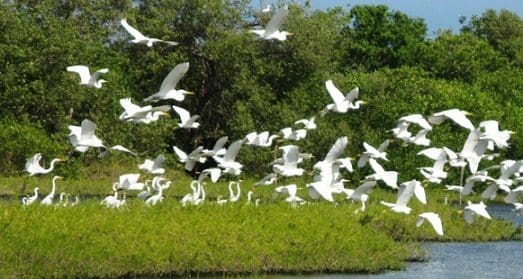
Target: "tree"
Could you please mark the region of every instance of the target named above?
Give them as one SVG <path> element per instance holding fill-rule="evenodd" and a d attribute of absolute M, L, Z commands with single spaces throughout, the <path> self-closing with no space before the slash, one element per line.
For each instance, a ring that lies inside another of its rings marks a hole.
<path fill-rule="evenodd" d="M 468 24 L 462 28 L 462 32 L 471 32 L 476 35 L 487 40 L 492 46 L 506 57 L 513 63 L 519 66 L 523 66 L 523 20 L 514 12 L 503 9 L 498 12 L 494 10 L 489 9 L 480 16 L 474 15 Z"/>

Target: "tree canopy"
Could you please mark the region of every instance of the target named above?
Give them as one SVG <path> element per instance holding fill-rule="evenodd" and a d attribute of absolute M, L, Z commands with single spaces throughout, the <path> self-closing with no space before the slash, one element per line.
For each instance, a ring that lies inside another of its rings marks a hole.
<path fill-rule="evenodd" d="M 27 157 L 42 151 L 49 157 L 74 153 L 67 139 L 69 125 L 79 125 L 85 117 L 96 123 L 101 136 L 108 146 L 120 144 L 151 157 L 161 153 L 172 153 L 172 144 L 188 151 L 199 145 L 210 148 L 217 138 L 226 135 L 232 140 L 243 138 L 248 132 L 268 130 L 275 133 L 299 119 L 313 116 L 330 101 L 324 83 L 331 78 L 345 93 L 355 87 L 360 87 L 360 95 L 368 104 L 358 111 L 318 118 L 318 129 L 310 133 L 308 140 L 297 144 L 320 158 L 338 136 L 349 136 L 348 153 L 359 154 L 362 140 L 376 144 L 387 138 L 397 119 L 405 114 L 416 113 L 429 114 L 454 107 L 474 112 L 474 120 L 498 119 L 504 128 L 518 132 L 508 153 L 515 157 L 523 154 L 516 146 L 523 144 L 519 122 L 523 115 L 521 95 L 523 84 L 522 19 L 510 11 L 487 11 L 470 19 L 459 34 L 443 31 L 435 38 L 427 38 L 425 21 L 384 6 L 359 5 L 347 10 L 340 7 L 322 11 L 291 3 L 284 28 L 294 34 L 284 42 L 260 40 L 247 30 L 267 23 L 271 17 L 250 6 L 249 0 L 231 0 L 85 1 L 6 1 L 0 8 L 0 55 L 5 58 L 0 68 L 0 156 L 0 165 L 4 174 L 20 173 Z M 157 92 L 163 79 L 175 64 L 189 61 L 190 67 L 178 86 L 197 93 L 181 103 L 161 101 L 156 104 L 176 104 L 200 116 L 200 128 L 193 130 L 175 129 L 176 118 L 163 118 L 150 124 L 131 123 L 117 120 L 122 111 L 118 100 L 129 96 L 135 103 L 144 104 L 143 98 Z M 66 67 L 77 64 L 87 65 L 93 70 L 109 68 L 103 78 L 109 81 L 100 89 L 79 86 L 78 75 L 66 71 Z M 177 41 L 179 45 L 156 44 L 152 47 L 130 43 L 130 37 L 119 23 L 122 17 L 145 34 L 159 39 Z M 241 159 L 250 171 L 264 172 L 273 155 L 271 151 L 244 149 Z M 396 155 L 414 159 L 415 149 Z M 442 138 L 453 138 L 457 134 L 450 128 Z"/>

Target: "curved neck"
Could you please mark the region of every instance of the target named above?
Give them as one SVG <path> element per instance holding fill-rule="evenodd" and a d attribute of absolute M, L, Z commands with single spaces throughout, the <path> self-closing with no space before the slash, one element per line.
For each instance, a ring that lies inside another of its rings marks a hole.
<path fill-rule="evenodd" d="M 52 187 L 51 194 L 55 195 L 54 194 L 56 189 L 56 181 L 58 178 L 59 177 L 54 177 L 52 181 Z"/>
<path fill-rule="evenodd" d="M 50 163 L 50 164 L 49 168 L 45 169 L 43 169 L 47 172 L 49 172 L 53 170 L 56 162 L 61 161 L 60 159 L 56 158 L 57 159 L 53 159 Z"/>

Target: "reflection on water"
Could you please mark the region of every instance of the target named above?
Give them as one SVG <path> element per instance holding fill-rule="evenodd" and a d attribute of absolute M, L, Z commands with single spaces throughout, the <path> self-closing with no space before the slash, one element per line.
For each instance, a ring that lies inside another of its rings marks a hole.
<path fill-rule="evenodd" d="M 523 242 L 517 241 L 509 241 L 505 242 L 475 242 L 449 243 L 429 242 L 421 245 L 427 250 L 429 258 L 428 262 L 423 262 L 409 263 L 407 269 L 403 271 L 391 271 L 380 274 L 374 274 L 370 275 L 362 274 L 338 274 L 318 275 L 304 276 L 308 278 L 358 278 L 362 279 L 403 278 L 419 278 L 428 279 L 451 278 L 523 278 Z M 513 210 L 513 205 L 489 205 L 487 209 L 492 217 L 495 217 L 510 220 L 517 226 L 523 226 L 523 216 L 518 216 Z M 297 276 L 277 276 L 277 278 L 295 277 Z"/>

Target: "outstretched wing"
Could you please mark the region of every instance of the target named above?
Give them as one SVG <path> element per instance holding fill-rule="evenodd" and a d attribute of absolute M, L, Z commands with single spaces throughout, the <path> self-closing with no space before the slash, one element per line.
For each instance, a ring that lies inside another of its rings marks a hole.
<path fill-rule="evenodd" d="M 173 105 L 172 106 L 172 107 L 179 116 L 181 121 L 181 123 L 186 123 L 190 118 L 190 113 L 186 110 L 180 107 Z"/>
<path fill-rule="evenodd" d="M 189 62 L 184 62 L 186 63 L 181 63 L 176 65 L 168 74 L 164 79 L 160 87 L 160 92 L 167 92 L 167 91 L 175 89 L 176 86 L 180 79 L 187 73 L 189 66 Z"/>
<path fill-rule="evenodd" d="M 344 102 L 345 98 L 345 97 L 341 91 L 334 85 L 332 80 L 327 80 L 325 84 L 329 94 L 331 97 L 334 103 L 337 107 L 341 105 Z"/>
<path fill-rule="evenodd" d="M 70 72 L 74 72 L 80 75 L 81 83 L 88 83 L 91 77 L 91 75 L 87 66 L 81 65 L 73 65 L 75 66 L 70 66 L 65 69 Z"/>
<path fill-rule="evenodd" d="M 143 34 L 133 27 L 128 24 L 126 19 L 125 18 L 120 20 L 121 24 L 124 27 L 128 33 L 137 39 L 142 39 L 146 38 Z"/>
<path fill-rule="evenodd" d="M 265 34 L 271 34 L 278 30 L 280 28 L 288 14 L 288 6 L 286 5 L 281 8 L 277 10 L 265 28 Z"/>

